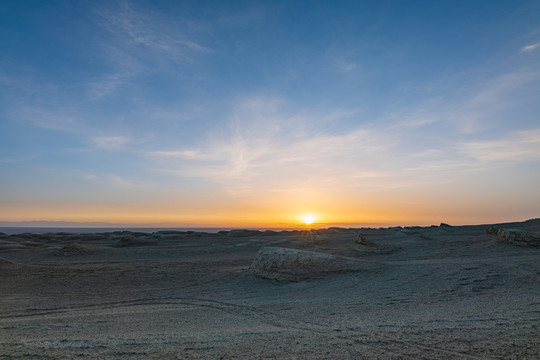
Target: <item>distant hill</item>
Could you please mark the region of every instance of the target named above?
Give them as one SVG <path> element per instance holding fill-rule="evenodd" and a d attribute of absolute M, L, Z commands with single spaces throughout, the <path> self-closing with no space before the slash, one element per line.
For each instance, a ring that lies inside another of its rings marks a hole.
<path fill-rule="evenodd" d="M 64 228 L 79 227 L 107 227 L 126 226 L 126 224 L 116 224 L 104 222 L 79 222 L 57 221 L 52 221 L 38 220 L 36 221 L 14 221 L 10 222 L 4 221 L 0 221 L 0 227 L 60 227 Z"/>

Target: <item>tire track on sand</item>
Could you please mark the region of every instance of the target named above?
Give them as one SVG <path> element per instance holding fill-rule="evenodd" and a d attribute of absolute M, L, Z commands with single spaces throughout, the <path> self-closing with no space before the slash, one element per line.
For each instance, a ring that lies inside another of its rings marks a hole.
<path fill-rule="evenodd" d="M 346 343 L 350 345 L 377 349 L 384 354 L 392 354 L 404 358 L 416 359 L 420 356 L 428 358 L 483 359 L 476 355 L 428 345 L 422 343 L 397 339 L 380 333 L 375 334 L 354 329 L 337 329 L 326 324 L 317 323 L 279 314 L 257 306 L 245 304 L 241 304 L 202 298 L 182 297 L 163 299 L 143 299 L 77 306 L 44 309 L 40 311 L 30 312 L 0 316 L 0 320 L 34 317 L 41 317 L 50 315 L 71 314 L 75 312 L 83 312 L 95 309 L 103 310 L 134 307 L 161 305 L 179 305 L 212 309 L 220 311 L 236 316 L 245 318 L 283 329 L 314 333 Z"/>

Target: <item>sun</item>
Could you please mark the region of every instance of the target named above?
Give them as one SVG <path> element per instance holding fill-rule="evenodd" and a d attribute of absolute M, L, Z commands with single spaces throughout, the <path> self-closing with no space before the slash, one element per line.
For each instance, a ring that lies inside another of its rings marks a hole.
<path fill-rule="evenodd" d="M 304 224 L 309 225 L 316 221 L 318 219 L 313 215 L 309 214 L 305 214 L 300 216 L 300 219 Z"/>

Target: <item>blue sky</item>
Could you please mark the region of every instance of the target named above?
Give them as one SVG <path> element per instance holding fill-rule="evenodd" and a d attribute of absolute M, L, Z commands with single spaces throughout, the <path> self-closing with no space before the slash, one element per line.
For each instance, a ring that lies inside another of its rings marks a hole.
<path fill-rule="evenodd" d="M 269 225 L 289 223 L 305 212 L 315 214 L 321 223 L 430 223 L 440 221 L 467 223 L 528 219 L 540 215 L 540 1 L 309 1 L 48 1 L 1 1 L 0 10 L 0 221 L 48 220 L 95 221 L 150 224 Z"/>

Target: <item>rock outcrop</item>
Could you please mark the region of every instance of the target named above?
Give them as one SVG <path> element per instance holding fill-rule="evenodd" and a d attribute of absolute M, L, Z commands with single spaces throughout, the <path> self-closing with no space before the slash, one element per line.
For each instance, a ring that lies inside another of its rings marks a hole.
<path fill-rule="evenodd" d="M 232 237 L 244 237 L 257 236 L 261 234 L 261 231 L 257 230 L 239 229 L 233 229 L 235 230 L 230 230 L 227 234 L 227 236 Z"/>
<path fill-rule="evenodd" d="M 343 257 L 322 253 L 287 248 L 275 247 L 263 247 L 259 251 L 255 259 L 247 271 L 248 274 L 261 278 L 282 282 L 296 282 L 307 279 L 320 277 L 332 273 L 368 270 L 373 269 L 377 266 L 357 259 Z"/>
<path fill-rule="evenodd" d="M 394 252 L 399 249 L 399 247 L 390 245 L 381 245 L 374 242 L 368 239 L 366 235 L 360 233 L 356 233 L 356 238 L 352 247 L 352 251 L 353 250 L 360 254 L 366 255 L 373 254 L 386 254 Z"/>
<path fill-rule="evenodd" d="M 140 238 L 130 235 L 122 235 L 116 245 L 116 247 L 121 247 L 142 246 L 146 246 L 159 245 L 159 242 L 150 239 L 144 238 Z"/>
<path fill-rule="evenodd" d="M 84 245 L 82 245 L 76 242 L 69 243 L 71 244 L 66 245 L 55 254 L 58 256 L 63 256 L 80 255 L 88 253 L 92 251 L 92 248 L 88 246 Z"/>
<path fill-rule="evenodd" d="M 355 244 L 360 245 L 371 247 L 375 247 L 377 246 L 374 242 L 370 240 L 363 234 L 358 233 L 356 236 Z"/>
<path fill-rule="evenodd" d="M 485 229 L 485 233 L 491 235 L 497 235 L 499 229 L 495 227 L 489 226 L 488 225 Z"/>
<path fill-rule="evenodd" d="M 10 260 L 0 257 L 0 271 L 5 270 L 16 270 L 21 268 L 26 265 L 24 265 Z"/>
<path fill-rule="evenodd" d="M 453 231 L 453 227 L 450 225 L 446 223 L 440 223 L 439 227 L 438 228 L 439 231 L 444 231 L 448 232 L 449 231 Z"/>
<path fill-rule="evenodd" d="M 520 246 L 531 247 L 540 247 L 540 236 L 530 233 L 524 230 L 518 229 L 510 229 L 500 228 L 497 233 L 497 240 Z"/>

